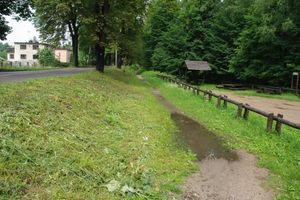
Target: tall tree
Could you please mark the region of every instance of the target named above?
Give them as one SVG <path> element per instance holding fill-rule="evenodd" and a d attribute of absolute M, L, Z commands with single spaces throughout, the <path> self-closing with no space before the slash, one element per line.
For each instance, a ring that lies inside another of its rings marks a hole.
<path fill-rule="evenodd" d="M 57 0 L 36 0 L 34 5 L 35 7 L 36 18 L 35 19 L 35 24 L 40 32 L 42 40 L 57 47 L 63 41 L 67 41 L 67 34 L 69 34 L 71 38 L 72 42 L 73 54 L 73 65 L 78 67 L 78 47 L 79 29 L 82 23 L 82 16 L 86 14 L 87 10 L 86 4 L 84 2 L 76 0 L 67 0 L 63 1 Z"/>
<path fill-rule="evenodd" d="M 33 1 L 31 0 L 21 0 L 23 1 L 17 0 L 1 0 L 0 3 L 0 40 L 5 40 L 7 35 L 11 30 L 11 28 L 9 27 L 5 18 L 5 16 L 14 15 L 13 17 L 15 20 L 26 19 L 30 18 L 32 15 L 31 8 L 33 5 Z"/>
<path fill-rule="evenodd" d="M 142 23 L 143 15 L 145 8 L 145 0 L 137 0 L 133 1 L 127 0 L 114 1 L 104 0 L 101 1 L 97 0 L 90 0 L 88 5 L 91 5 L 90 10 L 94 10 L 93 15 L 85 16 L 87 17 L 83 20 L 85 25 L 84 27 L 91 31 L 89 36 L 95 45 L 96 53 L 96 69 L 100 72 L 104 71 L 105 56 L 106 52 L 106 47 L 114 50 L 116 49 L 116 41 L 118 44 L 118 49 L 119 53 L 126 55 L 132 56 L 134 49 L 128 43 L 134 44 L 135 39 L 138 39 L 137 34 L 140 27 Z"/>
<path fill-rule="evenodd" d="M 157 66 L 160 60 L 162 55 L 166 55 L 166 51 L 162 48 L 162 43 L 164 43 L 164 39 L 163 35 L 167 32 L 171 22 L 177 15 L 180 9 L 180 7 L 176 0 L 153 0 L 148 10 L 148 14 L 144 32 L 143 37 L 143 48 L 144 60 L 143 64 L 146 69 L 155 69 L 163 71 L 160 67 L 166 66 L 167 63 L 162 64 L 161 66 Z"/>

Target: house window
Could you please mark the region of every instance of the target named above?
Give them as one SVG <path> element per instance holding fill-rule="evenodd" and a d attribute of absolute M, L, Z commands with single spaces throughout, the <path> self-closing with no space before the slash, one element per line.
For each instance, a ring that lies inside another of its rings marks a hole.
<path fill-rule="evenodd" d="M 14 59 L 14 54 L 10 54 L 10 59 Z"/>
<path fill-rule="evenodd" d="M 22 54 L 20 55 L 21 59 L 26 59 L 26 54 Z"/>
<path fill-rule="evenodd" d="M 39 47 L 39 45 L 33 45 L 33 50 L 37 50 Z"/>
<path fill-rule="evenodd" d="M 33 55 L 33 59 L 38 59 L 38 55 Z"/>
<path fill-rule="evenodd" d="M 20 49 L 26 49 L 26 45 L 20 45 Z"/>

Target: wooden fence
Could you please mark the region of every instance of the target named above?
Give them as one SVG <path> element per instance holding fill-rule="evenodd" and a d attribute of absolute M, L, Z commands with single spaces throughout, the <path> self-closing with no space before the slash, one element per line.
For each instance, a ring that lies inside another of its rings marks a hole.
<path fill-rule="evenodd" d="M 284 124 L 286 125 L 300 130 L 300 124 L 297 124 L 284 119 L 283 120 L 283 115 L 279 114 L 275 117 L 274 113 L 270 113 L 251 107 L 250 105 L 241 103 L 234 100 L 230 99 L 226 96 L 217 95 L 211 91 L 203 90 L 199 88 L 186 83 L 174 79 L 168 76 L 157 74 L 157 77 L 161 78 L 164 80 L 178 84 L 178 87 L 184 87 L 184 89 L 192 89 L 193 93 L 199 95 L 200 91 L 201 92 L 203 93 L 203 97 L 204 101 L 208 96 L 209 101 L 211 101 L 212 97 L 218 98 L 217 99 L 217 107 L 221 107 L 220 106 L 223 100 L 224 107 L 227 107 L 227 102 L 237 105 L 237 118 L 242 118 L 243 108 L 244 110 L 243 118 L 246 120 L 249 116 L 249 111 L 251 111 L 263 116 L 267 118 L 267 132 L 272 132 L 273 122 L 274 120 L 276 123 L 275 130 L 277 131 L 278 135 L 280 135 L 281 129 L 281 125 Z"/>

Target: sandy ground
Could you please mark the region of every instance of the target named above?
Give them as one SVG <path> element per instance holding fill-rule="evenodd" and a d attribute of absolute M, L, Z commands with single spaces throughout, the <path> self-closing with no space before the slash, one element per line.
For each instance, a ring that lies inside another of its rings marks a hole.
<path fill-rule="evenodd" d="M 275 192 L 266 190 L 262 185 L 268 177 L 268 170 L 264 168 L 259 168 L 256 164 L 257 159 L 254 155 L 250 154 L 244 149 L 234 151 L 238 154 L 239 159 L 236 161 L 228 161 L 222 158 L 218 159 L 210 158 L 206 158 L 197 162 L 200 170 L 192 175 L 191 177 L 186 178 L 186 184 L 182 186 L 183 193 L 184 193 L 181 199 L 186 200 L 264 200 L 271 200 L 275 198 Z M 234 95 L 229 92 L 223 92 L 218 94 L 226 95 L 230 98 L 243 103 L 247 103 L 256 108 L 266 111 L 275 113 L 275 105 L 280 105 L 289 106 L 289 104 L 294 106 L 292 110 L 284 109 L 279 109 L 281 114 L 285 115 L 285 119 L 296 121 L 300 121 L 299 116 L 293 115 L 296 106 L 300 106 L 300 104 L 292 102 L 286 102 L 279 100 L 266 99 L 255 97 L 243 97 Z M 182 112 L 174 107 L 165 99 L 161 96 L 159 91 L 154 88 L 152 94 L 157 98 L 159 102 L 166 106 L 170 113 L 178 112 L 182 114 Z M 143 80 L 141 76 L 138 76 L 139 79 Z M 257 103 L 258 99 L 261 103 Z M 217 90 L 212 92 L 217 93 Z"/>
<path fill-rule="evenodd" d="M 235 95 L 231 92 L 227 92 L 215 90 L 214 89 L 213 93 L 220 95 L 224 95 L 228 96 L 229 99 L 232 99 L 241 103 L 248 104 L 252 107 L 257 108 L 257 109 L 271 113 L 274 113 L 274 115 L 281 114 L 284 116 L 283 118 L 292 122 L 296 123 L 300 123 L 300 102 L 295 102 L 282 100 L 265 98 L 252 96 L 245 96 Z"/>

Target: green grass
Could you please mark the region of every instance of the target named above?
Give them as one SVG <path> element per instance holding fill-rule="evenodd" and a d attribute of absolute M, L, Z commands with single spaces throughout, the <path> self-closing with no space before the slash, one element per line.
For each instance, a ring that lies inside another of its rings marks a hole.
<path fill-rule="evenodd" d="M 129 199 L 168 199 L 181 194 L 179 185 L 182 181 L 182 177 L 197 169 L 196 165 L 192 162 L 195 157 L 192 153 L 176 149 L 172 146 L 174 132 L 177 130 L 169 115 L 168 111 L 149 93 L 150 87 L 136 78 L 134 73 L 126 68 L 122 70 L 114 69 L 107 69 L 103 75 L 94 70 L 85 73 L 68 76 L 44 78 L 15 83 L 0 84 L 0 199 Z"/>
<path fill-rule="evenodd" d="M 275 131 L 271 134 L 266 132 L 266 118 L 257 115 L 251 112 L 248 120 L 236 119 L 237 110 L 237 106 L 229 103 L 227 108 L 221 107 L 216 109 L 217 99 L 213 98 L 211 102 L 207 100 L 203 101 L 203 94 L 198 95 L 193 95 L 192 91 L 180 88 L 175 84 L 166 82 L 156 77 L 154 72 L 146 72 L 141 75 L 159 90 L 164 97 L 171 103 L 179 109 L 204 125 L 218 136 L 222 140 L 224 145 L 232 149 L 238 149 L 243 148 L 256 155 L 259 159 L 258 165 L 270 169 L 270 177 L 266 184 L 270 186 L 277 194 L 277 199 L 300 199 L 300 131 L 284 125 L 282 125 L 282 129 L 281 136 L 277 136 Z"/>

